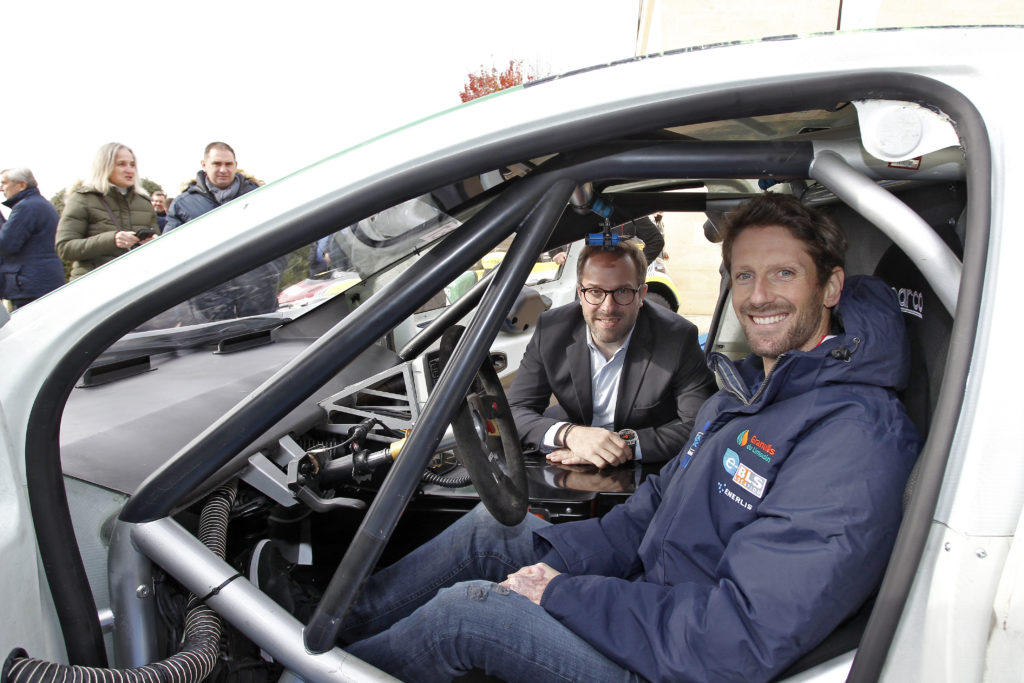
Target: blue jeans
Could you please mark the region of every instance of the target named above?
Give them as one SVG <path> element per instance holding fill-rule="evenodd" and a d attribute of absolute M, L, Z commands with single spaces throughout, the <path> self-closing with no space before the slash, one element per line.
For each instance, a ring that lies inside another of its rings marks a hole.
<path fill-rule="evenodd" d="M 515 527 L 505 527 L 492 518 L 481 504 L 434 539 L 369 579 L 343 622 L 341 635 L 348 652 L 405 681 L 448 681 L 475 668 L 507 681 L 638 681 L 637 676 L 608 659 L 530 600 L 497 584 L 513 571 L 539 561 L 532 531 L 549 524 L 531 515 Z"/>

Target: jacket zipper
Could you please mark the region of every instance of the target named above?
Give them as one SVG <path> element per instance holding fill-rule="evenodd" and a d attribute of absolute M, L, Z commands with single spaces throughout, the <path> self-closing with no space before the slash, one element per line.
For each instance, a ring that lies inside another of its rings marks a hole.
<path fill-rule="evenodd" d="M 744 384 L 736 379 L 737 375 L 734 364 L 729 360 L 730 370 L 728 373 L 720 371 L 718 366 L 716 366 L 716 373 L 721 377 L 723 385 L 727 390 L 741 401 L 744 405 L 749 406 L 755 402 L 765 389 L 776 368 L 779 364 L 788 354 L 784 352 L 778 356 L 777 360 L 771 371 L 768 372 L 756 392 L 748 400 L 746 397 L 746 388 Z"/>

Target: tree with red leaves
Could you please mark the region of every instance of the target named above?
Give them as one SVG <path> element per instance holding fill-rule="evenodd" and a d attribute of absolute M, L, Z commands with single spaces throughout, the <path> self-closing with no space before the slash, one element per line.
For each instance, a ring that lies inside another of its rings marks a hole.
<path fill-rule="evenodd" d="M 541 76 L 534 69 L 524 68 L 522 60 L 510 59 L 507 67 L 500 72 L 493 66 L 488 70 L 482 65 L 477 72 L 468 74 L 468 80 L 460 93 L 462 102 L 467 102 L 486 95 L 518 85 L 526 81 L 531 81 Z"/>

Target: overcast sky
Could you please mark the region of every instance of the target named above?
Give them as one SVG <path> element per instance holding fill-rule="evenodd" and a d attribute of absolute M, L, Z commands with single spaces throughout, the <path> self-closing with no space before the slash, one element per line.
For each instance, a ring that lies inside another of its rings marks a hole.
<path fill-rule="evenodd" d="M 475 0 L 281 1 L 67 2 L 10 0 L 0 12 L 5 69 L 0 104 L 0 168 L 27 166 L 33 170 L 46 197 L 86 175 L 96 149 L 108 141 L 122 142 L 135 150 L 141 175 L 160 183 L 173 196 L 196 171 L 207 141 L 224 140 L 235 148 L 241 168 L 264 180 L 271 181 L 384 131 L 456 105 L 467 73 L 482 66 L 503 68 L 511 57 L 554 73 L 634 55 L 639 0 Z"/>

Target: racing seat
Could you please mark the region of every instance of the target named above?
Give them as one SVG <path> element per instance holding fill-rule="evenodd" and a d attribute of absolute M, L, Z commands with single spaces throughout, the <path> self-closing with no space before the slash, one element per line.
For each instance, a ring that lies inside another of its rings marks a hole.
<path fill-rule="evenodd" d="M 952 326 L 951 317 L 924 276 L 898 246 L 892 245 L 884 252 L 873 274 L 887 283 L 895 292 L 903 313 L 911 353 L 909 382 L 900 395 L 909 416 L 923 436 L 927 434 L 941 385 Z M 802 657 L 780 676 L 781 680 L 836 657 L 857 647 L 875 602 L 873 595 L 857 612 L 844 622 L 821 643 Z M 912 470 L 904 490 L 903 506 L 905 510 L 918 482 L 920 460 Z M 947 225 L 933 226 L 946 243 L 960 256 L 959 240 Z"/>
<path fill-rule="evenodd" d="M 927 436 L 941 386 L 952 328 L 953 320 L 924 276 L 902 250 L 893 244 L 883 255 L 876 266 L 875 275 L 890 285 L 896 294 L 902 311 L 911 353 L 910 372 L 907 387 L 899 394 L 910 417 L 923 437 Z M 951 227 L 943 222 L 932 227 L 958 257 L 962 258 L 962 247 L 959 239 Z M 917 484 L 920 462 L 912 470 L 905 489 L 903 505 L 904 510 Z"/>

